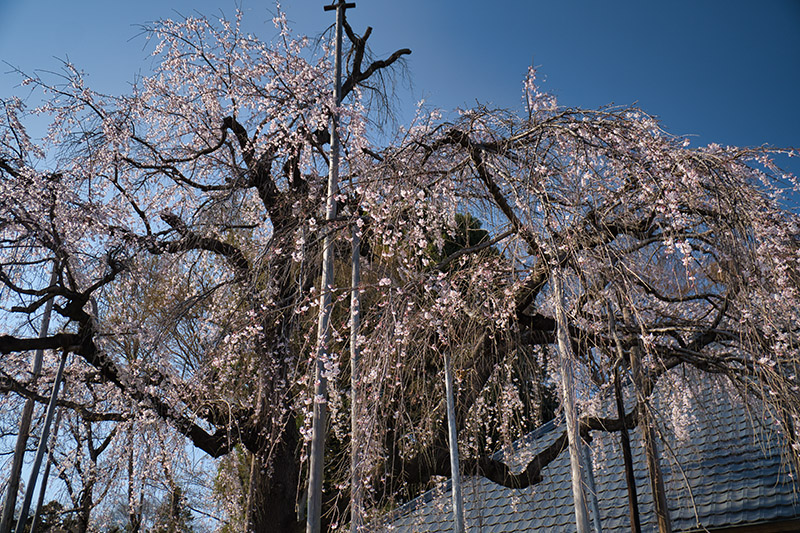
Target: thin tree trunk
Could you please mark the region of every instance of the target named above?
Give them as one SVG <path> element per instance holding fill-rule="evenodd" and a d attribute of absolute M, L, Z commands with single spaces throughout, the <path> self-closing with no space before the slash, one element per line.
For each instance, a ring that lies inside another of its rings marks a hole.
<path fill-rule="evenodd" d="M 87 533 L 89 529 L 89 525 L 92 508 L 94 507 L 93 494 L 93 487 L 95 483 L 94 477 L 90 474 L 85 483 L 79 502 L 80 507 L 79 512 L 78 529 L 78 533 Z M 90 464 L 90 469 L 93 469 L 97 466 L 94 464 Z"/>
<path fill-rule="evenodd" d="M 568 335 L 567 322 L 562 291 L 560 272 L 553 272 L 553 281 L 557 328 L 557 347 L 559 358 L 562 382 L 561 390 L 561 400 L 565 416 L 571 467 L 572 483 L 576 523 L 578 533 L 590 533 L 587 506 L 583 485 L 583 468 L 580 448 L 580 440 L 573 375 L 573 359 L 571 346 Z"/>

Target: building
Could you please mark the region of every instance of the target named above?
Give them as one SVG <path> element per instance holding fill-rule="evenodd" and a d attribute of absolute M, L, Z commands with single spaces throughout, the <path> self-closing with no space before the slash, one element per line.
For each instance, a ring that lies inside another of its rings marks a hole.
<path fill-rule="evenodd" d="M 747 533 L 800 532 L 800 483 L 783 455 L 781 435 L 771 415 L 747 410 L 736 394 L 721 386 L 709 386 L 691 396 L 674 386 L 659 385 L 654 395 L 655 409 L 659 409 L 659 397 L 685 404 L 674 416 L 668 416 L 660 429 L 659 449 L 673 530 Z M 482 478 L 464 476 L 463 487 L 467 531 L 471 533 L 528 532 L 576 532 L 568 453 L 566 449 L 543 472 L 543 481 L 531 487 L 514 491 Z M 631 532 L 628 511 L 628 493 L 619 433 L 592 432 L 591 452 L 600 523 L 603 532 Z M 398 509 L 383 521 L 385 530 L 403 532 L 452 532 L 451 485 L 447 482 Z M 630 432 L 642 532 L 658 531 L 641 435 L 638 428 Z M 542 426 L 505 453 L 507 464 L 522 467 L 526 460 L 559 437 L 561 420 L 557 419 Z M 590 520 L 596 519 L 590 505 Z"/>

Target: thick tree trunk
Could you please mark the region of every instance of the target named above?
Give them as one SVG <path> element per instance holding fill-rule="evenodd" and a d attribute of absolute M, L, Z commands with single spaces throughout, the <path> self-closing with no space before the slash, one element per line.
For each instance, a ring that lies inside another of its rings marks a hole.
<path fill-rule="evenodd" d="M 252 469 L 248 499 L 250 510 L 250 522 L 249 531 L 255 533 L 284 532 L 289 533 L 302 531 L 305 523 L 299 522 L 296 510 L 296 501 L 298 492 L 299 472 L 298 452 L 300 439 L 292 418 L 287 424 L 279 443 L 273 451 L 272 456 L 268 457 L 270 449 L 269 442 L 264 448 L 263 452 L 254 456 L 255 465 Z"/>

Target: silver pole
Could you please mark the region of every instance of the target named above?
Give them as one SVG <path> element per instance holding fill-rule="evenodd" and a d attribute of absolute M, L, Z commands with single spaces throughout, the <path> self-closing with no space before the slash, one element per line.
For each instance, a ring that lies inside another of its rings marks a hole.
<path fill-rule="evenodd" d="M 351 283 L 352 287 L 350 311 L 351 389 L 351 533 L 358 533 L 363 525 L 362 492 L 360 470 L 360 463 L 361 459 L 360 448 L 361 444 L 360 440 L 360 398 L 358 393 L 360 373 L 360 352 L 358 344 L 358 338 L 360 327 L 360 297 L 359 293 L 360 277 L 360 240 L 358 227 L 354 226 L 352 230 L 352 250 Z"/>
<path fill-rule="evenodd" d="M 31 472 L 28 485 L 15 531 L 17 533 L 23 533 L 27 519 L 27 514 L 29 509 L 45 449 L 47 448 L 47 442 L 49 434 L 49 430 L 55 411 L 58 393 L 63 375 L 64 369 L 69 352 L 65 350 L 62 355 L 60 363 L 57 372 L 47 410 L 42 432 Z"/>
<path fill-rule="evenodd" d="M 30 398 L 24 403 L 15 449 L 3 512 L 0 522 L 0 533 L 10 533 L 13 523 L 13 514 L 15 509 L 26 445 L 29 435 L 35 401 Z M 45 338 L 49 333 L 49 325 L 52 313 L 53 299 L 51 298 L 46 302 L 38 338 Z M 38 378 L 41 370 L 44 350 L 40 349 L 35 352 L 31 371 L 34 384 Z M 50 287 L 57 282 L 57 266 L 53 265 L 50 281 Z"/>
<path fill-rule="evenodd" d="M 324 469 L 324 450 L 327 420 L 327 383 L 325 363 L 329 356 L 329 344 L 330 336 L 329 325 L 331 310 L 331 293 L 334 281 L 332 239 L 328 230 L 323 240 L 323 260 L 320 296 L 313 410 L 311 447 L 309 461 L 308 507 L 306 529 L 308 533 L 319 533 L 321 525 L 322 487 Z M 337 209 L 335 197 L 338 187 L 339 142 L 338 133 L 338 108 L 341 102 L 341 63 L 342 31 L 345 9 L 356 6 L 339 0 L 336 4 L 323 7 L 327 11 L 335 9 L 337 15 L 335 31 L 335 61 L 334 108 L 331 123 L 331 147 L 328 186 L 326 202 L 326 220 L 331 222 L 336 216 Z"/>
<path fill-rule="evenodd" d="M 561 272 L 553 271 L 553 283 L 557 328 L 557 346 L 562 380 L 561 395 L 562 404 L 565 416 L 571 467 L 572 485 L 577 529 L 578 533 L 589 533 L 589 529 L 587 505 L 584 491 L 580 447 L 581 443 L 575 398 L 572 351 L 567 329 L 567 321 L 565 313 L 561 282 Z"/>
<path fill-rule="evenodd" d="M 54 424 L 52 444 L 48 446 L 47 458 L 45 462 L 45 469 L 42 476 L 40 491 L 35 512 L 30 531 L 35 533 L 37 532 L 47 487 L 52 460 L 54 446 L 58 430 L 60 425 L 60 421 L 63 414 L 63 408 L 58 410 Z"/>
<path fill-rule="evenodd" d="M 453 515 L 454 533 L 464 533 L 465 527 L 463 501 L 460 473 L 454 395 L 454 384 L 451 361 L 451 355 L 449 350 L 445 350 L 445 378 L 449 444 L 451 473 Z"/>

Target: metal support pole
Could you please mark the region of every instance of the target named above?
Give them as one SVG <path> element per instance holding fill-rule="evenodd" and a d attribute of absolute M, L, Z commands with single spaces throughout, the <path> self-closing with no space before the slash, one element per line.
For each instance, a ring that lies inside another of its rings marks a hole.
<path fill-rule="evenodd" d="M 329 326 L 334 278 L 333 273 L 333 262 L 332 237 L 328 231 L 323 240 L 323 260 L 319 312 L 317 348 L 313 408 L 312 437 L 309 463 L 308 507 L 306 529 L 308 533 L 319 533 L 321 526 L 322 487 L 324 466 L 324 450 L 327 420 L 327 380 L 325 364 L 329 356 L 329 347 L 330 333 Z M 336 10 L 337 15 L 335 31 L 335 59 L 334 108 L 331 123 L 331 147 L 326 205 L 326 220 L 331 221 L 336 217 L 337 207 L 335 198 L 338 188 L 339 141 L 338 132 L 338 108 L 341 103 L 341 62 L 342 32 L 345 10 L 356 5 L 339 0 L 336 4 L 324 7 L 325 11 Z"/>
<path fill-rule="evenodd" d="M 450 350 L 445 351 L 445 376 L 448 432 L 451 470 L 452 496 L 454 533 L 464 533 L 465 529 L 462 489 L 460 475 L 457 433 L 455 412 L 454 389 L 454 382 L 452 368 Z"/>
<path fill-rule="evenodd" d="M 589 499 L 592 511 L 592 522 L 595 533 L 602 533 L 601 519 L 600 512 L 599 503 L 594 476 L 593 471 L 593 464 L 591 454 L 591 450 L 588 442 L 582 440 L 581 445 L 583 455 L 586 477 L 586 484 L 589 494 Z"/>
<path fill-rule="evenodd" d="M 571 466 L 572 484 L 577 531 L 581 533 L 589 533 L 589 528 L 587 504 L 583 488 L 582 461 L 580 450 L 581 441 L 579 432 L 573 375 L 573 363 L 572 350 L 568 332 L 561 282 L 561 271 L 555 271 L 552 276 L 554 293 L 557 328 L 557 348 L 562 376 L 561 399 L 566 421 L 568 444 Z"/>
<path fill-rule="evenodd" d="M 58 394 L 62 379 L 64 369 L 69 352 L 65 350 L 62 355 L 53 386 L 51 397 L 49 402 L 41 435 L 35 458 L 32 467 L 28 485 L 18 520 L 15 533 L 23 533 L 27 519 L 27 514 L 29 510 L 44 452 L 47 447 L 50 426 L 54 415 Z"/>
<path fill-rule="evenodd" d="M 38 531 L 38 527 L 41 517 L 41 511 L 44 503 L 51 465 L 52 464 L 53 450 L 63 412 L 63 408 L 60 408 L 57 413 L 54 425 L 53 434 L 53 443 L 47 447 L 48 451 L 45 463 L 45 468 L 42 477 L 39 495 L 30 531 L 34 533 Z"/>
<path fill-rule="evenodd" d="M 13 514 L 15 508 L 25 450 L 30 430 L 30 426 L 35 402 L 32 398 L 28 398 L 24 405 L 20 422 L 12 465 L 2 517 L 0 521 L 0 533 L 10 533 L 13 523 Z M 53 299 L 51 298 L 46 302 L 38 338 L 45 338 L 49 333 L 49 325 L 52 313 Z M 44 350 L 40 349 L 35 352 L 31 370 L 34 383 L 40 374 Z M 57 280 L 56 266 L 53 265 L 50 281 L 50 286 L 54 285 Z"/>
<path fill-rule="evenodd" d="M 351 533 L 358 533 L 363 525 L 363 510 L 360 468 L 361 457 L 360 453 L 361 441 L 360 422 L 359 418 L 361 413 L 359 392 L 360 370 L 360 349 L 358 343 L 358 337 L 360 329 L 360 297 L 359 293 L 360 277 L 360 240 L 358 227 L 354 226 L 352 230 L 351 300 L 350 309 L 350 335 L 351 397 L 351 529 Z"/>

